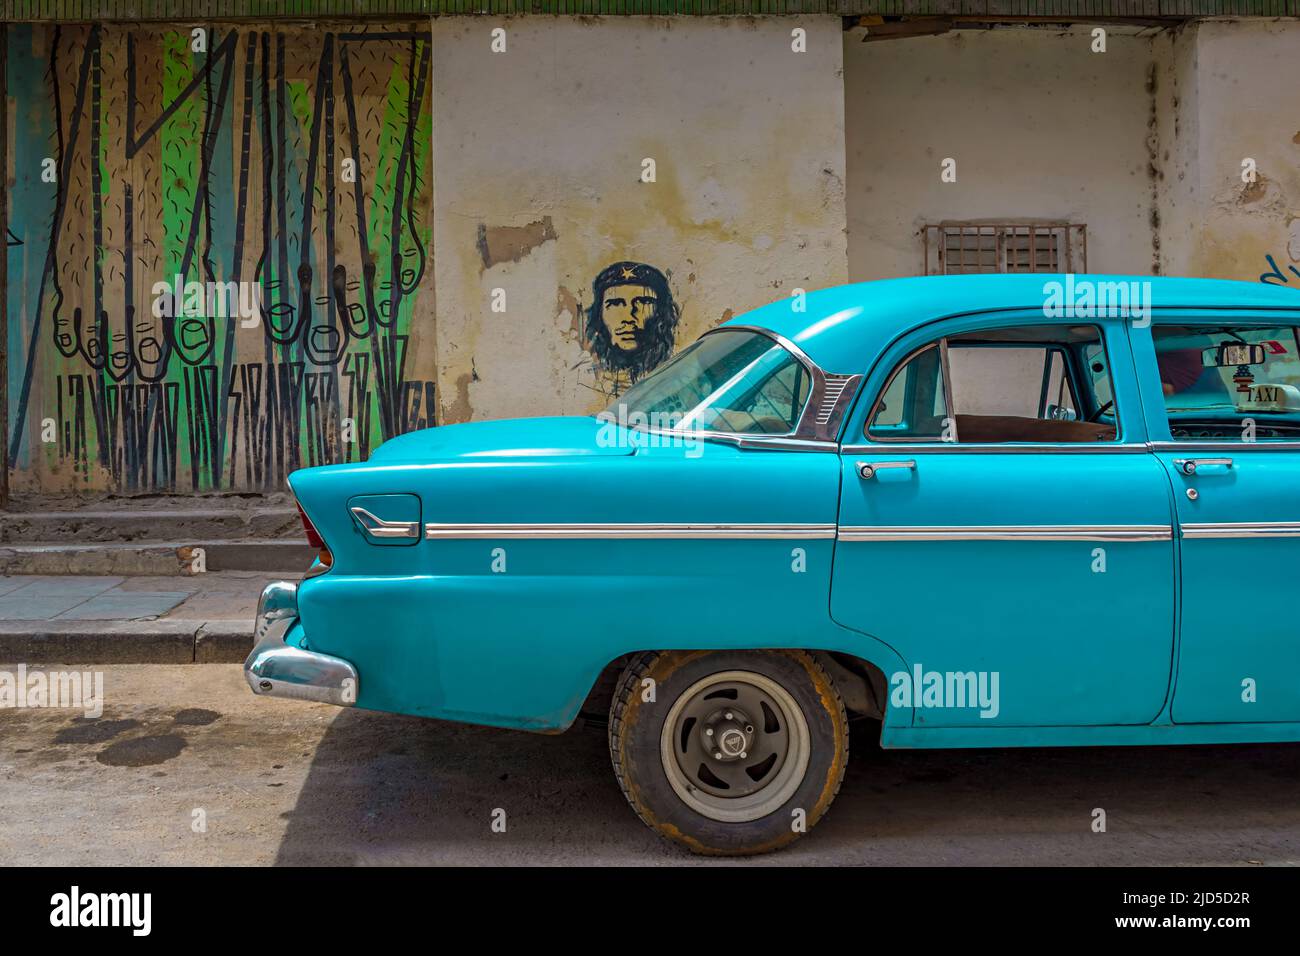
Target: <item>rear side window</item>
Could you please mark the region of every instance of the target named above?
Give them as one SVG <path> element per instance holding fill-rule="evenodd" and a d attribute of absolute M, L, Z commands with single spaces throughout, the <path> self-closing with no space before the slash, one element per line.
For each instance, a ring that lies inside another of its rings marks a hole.
<path fill-rule="evenodd" d="M 1300 334 L 1295 326 L 1250 326 L 1238 324 L 1208 323 L 1173 326 L 1155 326 L 1152 330 L 1161 389 L 1172 438 L 1178 441 L 1199 439 L 1255 441 L 1300 439 Z"/>
<path fill-rule="evenodd" d="M 965 346 L 950 340 L 948 353 L 954 404 L 959 413 L 988 416 L 1011 416 L 1025 418 L 1076 418 L 1078 409 L 1061 349 L 1035 345 L 1010 345 Z"/>
<path fill-rule="evenodd" d="M 866 437 L 879 441 L 941 441 L 968 444 L 1010 443 L 1107 442 L 1118 439 L 1108 364 L 1099 328 L 1089 326 L 1023 326 L 966 333 L 946 338 L 913 354 L 892 374 L 869 419 Z"/>

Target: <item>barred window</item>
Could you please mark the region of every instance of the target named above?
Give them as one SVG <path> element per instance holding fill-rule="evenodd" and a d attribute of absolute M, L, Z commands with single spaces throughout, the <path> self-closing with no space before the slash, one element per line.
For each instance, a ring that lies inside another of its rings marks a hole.
<path fill-rule="evenodd" d="M 988 273 L 1087 272 L 1086 225 L 1067 223 L 956 222 L 948 221 L 923 226 L 924 256 L 924 275 Z"/>

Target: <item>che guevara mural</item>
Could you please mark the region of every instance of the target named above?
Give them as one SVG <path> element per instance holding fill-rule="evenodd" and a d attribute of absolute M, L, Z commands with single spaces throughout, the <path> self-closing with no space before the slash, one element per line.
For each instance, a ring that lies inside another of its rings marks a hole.
<path fill-rule="evenodd" d="M 592 358 L 592 368 L 600 383 L 600 392 L 615 397 L 673 355 L 681 309 L 674 299 L 667 276 L 652 265 L 631 261 L 618 261 L 602 269 L 592 282 L 591 301 L 585 312 L 584 340 Z"/>

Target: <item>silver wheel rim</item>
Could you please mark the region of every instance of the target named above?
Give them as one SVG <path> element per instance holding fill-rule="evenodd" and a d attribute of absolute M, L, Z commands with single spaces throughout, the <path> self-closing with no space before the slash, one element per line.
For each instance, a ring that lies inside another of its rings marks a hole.
<path fill-rule="evenodd" d="M 778 682 L 756 672 L 733 670 L 713 674 L 693 684 L 677 697 L 668 713 L 661 732 L 661 759 L 668 781 L 679 798 L 693 810 L 710 819 L 733 823 L 752 821 L 771 814 L 786 803 L 802 783 L 808 767 L 811 746 L 807 720 L 792 696 Z"/>

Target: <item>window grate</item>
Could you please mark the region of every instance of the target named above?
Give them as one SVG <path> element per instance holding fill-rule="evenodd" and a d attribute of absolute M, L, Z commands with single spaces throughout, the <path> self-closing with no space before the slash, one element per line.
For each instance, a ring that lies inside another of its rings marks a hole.
<path fill-rule="evenodd" d="M 923 226 L 925 275 L 959 274 L 1062 272 L 1081 273 L 1087 271 L 1086 225 L 1067 223 L 1023 223 L 944 222 Z"/>

